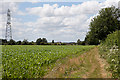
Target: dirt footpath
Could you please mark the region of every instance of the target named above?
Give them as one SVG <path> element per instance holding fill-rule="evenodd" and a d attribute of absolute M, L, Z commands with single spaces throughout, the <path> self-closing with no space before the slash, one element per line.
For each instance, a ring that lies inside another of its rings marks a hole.
<path fill-rule="evenodd" d="M 111 78 L 111 73 L 106 71 L 106 69 L 105 68 L 109 66 L 105 60 L 101 58 L 100 57 L 99 53 L 98 52 L 98 48 L 96 47 L 93 49 L 92 49 L 89 51 L 85 53 L 80 55 L 80 56 L 69 58 L 67 58 L 61 61 L 62 62 L 57 62 L 55 67 L 47 73 L 44 77 L 45 78 Z"/>

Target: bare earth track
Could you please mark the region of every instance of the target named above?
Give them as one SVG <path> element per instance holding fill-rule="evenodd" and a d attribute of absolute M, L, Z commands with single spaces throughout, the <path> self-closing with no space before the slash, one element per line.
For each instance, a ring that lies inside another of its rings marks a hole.
<path fill-rule="evenodd" d="M 106 68 L 108 66 L 109 66 L 105 60 L 99 57 L 101 56 L 99 55 L 97 47 L 95 47 L 95 48 L 85 53 L 80 55 L 80 56 L 69 58 L 66 59 L 61 62 L 57 61 L 59 62 L 56 62 L 56 66 L 45 75 L 44 78 L 111 78 L 111 73 L 106 71 L 105 67 Z"/>

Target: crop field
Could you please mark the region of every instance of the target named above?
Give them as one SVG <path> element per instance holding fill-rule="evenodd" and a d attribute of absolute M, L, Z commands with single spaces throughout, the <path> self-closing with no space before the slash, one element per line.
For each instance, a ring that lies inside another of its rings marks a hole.
<path fill-rule="evenodd" d="M 75 46 L 69 45 L 63 46 L 51 45 L 53 46 L 47 45 L 48 46 L 44 45 L 43 46 L 41 45 L 16 45 L 12 46 L 8 45 L 10 46 L 6 45 L 8 46 L 2 46 L 2 67 L 3 69 L 2 74 L 2 78 L 38 78 L 44 76 L 44 75 L 47 71 L 46 65 L 47 66 L 51 66 L 49 65 L 53 64 L 59 59 L 63 58 L 67 56 L 74 55 L 79 54 L 77 55 L 84 53 L 94 47 L 95 46 L 83 46 L 73 45 Z"/>

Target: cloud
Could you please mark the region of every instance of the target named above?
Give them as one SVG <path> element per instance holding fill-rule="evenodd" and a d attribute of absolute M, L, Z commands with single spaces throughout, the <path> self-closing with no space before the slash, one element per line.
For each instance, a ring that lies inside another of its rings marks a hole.
<path fill-rule="evenodd" d="M 77 5 L 73 4 L 72 6 L 59 6 L 59 4 L 55 4 L 51 5 L 49 4 L 45 4 L 42 6 L 34 7 L 30 8 L 26 8 L 26 12 L 29 12 L 27 13 L 26 13 L 22 11 L 17 7 L 14 7 L 18 5 L 19 4 L 15 5 L 16 4 L 12 3 L 14 8 L 12 9 L 14 13 L 15 14 L 14 10 L 15 11 L 17 11 L 16 15 L 20 15 L 25 17 L 27 15 L 37 16 L 36 21 L 32 21 L 30 20 L 26 22 L 20 22 L 22 21 L 18 19 L 20 18 L 16 18 L 14 17 L 12 21 L 13 22 L 12 24 L 13 28 L 13 33 L 14 39 L 18 40 L 22 40 L 27 38 L 29 40 L 34 40 L 34 41 L 39 37 L 45 37 L 50 41 L 54 39 L 56 41 L 77 41 L 77 39 L 84 40 L 86 34 L 89 30 L 89 24 L 91 20 L 94 16 L 98 15 L 99 10 L 102 8 L 107 7 L 113 5 L 117 7 L 117 4 L 118 0 L 107 0 L 100 3 L 100 2 L 93 0 L 95 1 L 91 1 L 89 0 Z M 2 12 L 5 13 L 5 12 L 6 11 Z M 8 8 L 7 6 L 6 9 Z M 33 4 L 34 6 L 34 3 Z"/>
<path fill-rule="evenodd" d="M 119 0 L 107 0 L 103 3 L 104 5 L 104 7 L 108 7 L 109 6 L 110 7 L 112 5 L 118 7 L 118 4 Z"/>
<path fill-rule="evenodd" d="M 17 3 L 13 2 L 1 2 L 0 5 L 1 6 L 0 9 L 0 14 L 6 14 L 8 9 L 12 10 L 11 11 L 11 12 L 15 13 L 13 12 L 17 12 L 15 11 L 19 9 L 18 8 Z"/>
<path fill-rule="evenodd" d="M 99 2 L 95 1 L 86 1 L 88 2 L 84 2 L 81 4 L 76 5 L 74 4 L 71 6 L 60 6 L 57 4 L 52 5 L 46 4 L 45 4 L 41 7 L 37 7 L 29 8 L 25 9 L 28 11 L 28 14 L 33 15 L 37 15 L 39 17 L 37 21 L 35 22 L 29 22 L 25 24 L 29 26 L 29 27 L 33 26 L 35 30 L 31 31 L 34 33 L 40 33 L 45 35 L 40 35 L 42 38 L 43 36 L 48 38 L 49 39 L 56 39 L 58 41 L 64 41 L 62 40 L 67 41 L 74 41 L 78 39 L 79 37 L 82 40 L 84 40 L 85 36 L 86 32 L 87 33 L 89 25 L 90 20 L 89 19 L 89 15 L 93 15 L 97 13 L 99 10 L 101 6 L 101 4 Z M 89 23 L 88 21 L 89 20 Z"/>
<path fill-rule="evenodd" d="M 58 4 L 51 5 L 47 4 L 42 5 L 44 6 L 43 7 L 39 7 L 27 8 L 26 10 L 31 14 L 35 15 L 39 15 L 40 17 L 49 16 L 47 17 L 52 16 L 71 16 L 83 14 L 93 14 L 97 12 L 99 11 L 97 10 L 99 10 L 101 5 L 99 5 L 99 2 L 95 1 L 88 1 L 86 2 L 81 3 L 83 4 L 75 5 L 74 4 L 71 6 L 61 6 L 60 8 Z"/>
<path fill-rule="evenodd" d="M 71 0 L 4 0 L 4 2 L 30 2 L 34 3 L 41 2 L 83 2 L 90 1 L 88 0 L 73 0 L 75 1 Z M 89 0 L 91 1 L 100 1 L 101 2 L 105 0 L 91 0 Z"/>

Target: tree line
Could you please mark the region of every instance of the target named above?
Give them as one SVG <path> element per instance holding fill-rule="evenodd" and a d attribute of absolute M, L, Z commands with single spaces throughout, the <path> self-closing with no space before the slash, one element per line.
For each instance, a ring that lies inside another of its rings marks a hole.
<path fill-rule="evenodd" d="M 80 39 L 77 40 L 77 42 L 67 42 L 69 43 L 61 42 L 56 42 L 53 40 L 50 42 L 48 42 L 46 38 L 39 38 L 34 42 L 35 41 L 31 41 L 31 42 L 26 39 L 25 39 L 22 41 L 16 41 L 12 39 L 8 41 L 5 39 L 0 39 L 0 45 L 85 45 L 85 42 L 84 41 L 80 41 Z"/>
<path fill-rule="evenodd" d="M 80 41 L 80 40 L 79 38 L 75 44 L 75 42 L 71 43 L 65 43 L 59 42 L 55 43 L 53 39 L 50 43 L 48 43 L 46 38 L 39 38 L 35 41 L 37 42 L 29 42 L 25 39 L 22 41 L 17 41 L 16 43 L 16 41 L 12 39 L 13 40 L 8 41 L 4 39 L 2 39 L 0 40 L 0 44 L 7 45 L 36 45 L 34 44 L 39 45 L 58 45 L 56 44 L 65 45 L 69 44 L 76 45 L 97 45 L 104 41 L 108 34 L 112 33 L 117 30 L 120 30 L 120 10 L 117 8 L 113 6 L 105 8 L 104 8 L 100 10 L 98 15 L 92 19 L 89 25 L 90 26 L 89 31 L 86 36 L 84 41 Z"/>

